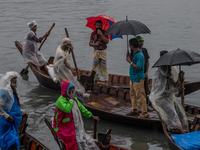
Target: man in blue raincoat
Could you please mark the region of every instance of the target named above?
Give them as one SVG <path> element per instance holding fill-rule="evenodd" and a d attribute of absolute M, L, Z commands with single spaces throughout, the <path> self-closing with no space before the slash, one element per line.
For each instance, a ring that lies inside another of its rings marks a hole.
<path fill-rule="evenodd" d="M 11 71 L 10 72 L 6 72 L 6 74 L 1 77 L 0 82 L 0 142 L 1 150 L 18 150 L 20 146 L 20 139 L 18 133 L 18 129 L 21 122 L 22 116 L 22 115 L 20 107 L 19 99 L 17 95 L 16 89 L 15 89 L 17 85 L 17 77 L 19 77 L 19 75 L 17 72 Z"/>

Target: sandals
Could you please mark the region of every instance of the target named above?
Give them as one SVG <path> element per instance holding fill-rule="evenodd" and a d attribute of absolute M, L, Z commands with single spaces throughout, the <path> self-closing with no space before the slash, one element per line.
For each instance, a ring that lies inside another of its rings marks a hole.
<path fill-rule="evenodd" d="M 139 107 L 138 109 L 138 113 L 142 113 L 141 109 Z"/>
<path fill-rule="evenodd" d="M 149 105 L 147 108 L 147 111 L 151 112 L 152 110 L 153 112 L 153 107 L 152 109 Z"/>
<path fill-rule="evenodd" d="M 139 114 L 141 115 L 137 117 L 139 118 L 149 118 L 149 114 L 147 113 L 143 113 L 145 114 Z"/>
<path fill-rule="evenodd" d="M 148 113 L 149 112 L 153 111 L 153 107 L 152 109 L 149 105 L 147 108 Z M 138 112 L 141 113 L 142 113 L 141 109 L 139 108 L 138 107 Z"/>
<path fill-rule="evenodd" d="M 139 113 L 138 112 L 137 110 L 131 110 L 127 112 L 126 115 L 129 116 L 135 115 Z"/>

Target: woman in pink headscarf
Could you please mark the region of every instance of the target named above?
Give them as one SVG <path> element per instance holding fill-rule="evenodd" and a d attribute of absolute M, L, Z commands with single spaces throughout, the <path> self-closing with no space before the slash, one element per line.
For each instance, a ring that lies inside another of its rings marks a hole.
<path fill-rule="evenodd" d="M 49 35 L 49 32 L 46 33 L 43 37 L 37 38 L 36 34 L 37 26 L 36 21 L 31 21 L 33 22 L 29 22 L 28 25 L 30 29 L 30 30 L 25 37 L 25 39 L 23 43 L 23 56 L 25 60 L 26 64 L 27 63 L 31 62 L 32 63 L 36 66 L 37 70 L 41 72 L 40 67 L 44 65 L 45 70 L 48 72 L 48 70 L 46 66 L 46 61 L 42 54 L 38 51 L 37 44 L 37 43 L 41 43 L 43 39 Z"/>

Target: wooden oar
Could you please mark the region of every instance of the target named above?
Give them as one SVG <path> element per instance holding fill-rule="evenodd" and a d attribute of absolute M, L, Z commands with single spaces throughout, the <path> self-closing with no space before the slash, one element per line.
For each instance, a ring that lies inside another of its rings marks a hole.
<path fill-rule="evenodd" d="M 20 74 L 28 74 L 28 72 L 29 64 L 27 67 L 20 72 Z M 41 48 L 44 43 L 49 35 L 48 34 L 48 36 L 45 37 L 45 38 L 38 49 L 40 51 Z M 50 33 L 52 29 L 55 25 L 55 23 L 53 23 L 53 24 L 49 30 L 48 33 L 49 31 L 49 33 L 50 35 Z"/>
<path fill-rule="evenodd" d="M 97 126 L 97 120 L 94 120 L 94 133 L 93 138 L 96 139 L 98 138 L 96 138 Z"/>
<path fill-rule="evenodd" d="M 180 79 L 181 81 L 181 86 L 183 90 L 182 91 L 181 96 L 181 100 L 184 111 L 185 109 L 185 98 L 184 97 L 185 93 L 184 89 L 185 91 L 184 86 L 184 71 L 181 75 Z"/>
<path fill-rule="evenodd" d="M 49 35 L 48 34 L 48 36 L 45 37 L 45 38 L 38 49 L 40 51 L 41 48 L 44 43 Z M 55 23 L 53 23 L 53 24 L 49 30 L 48 33 L 49 31 L 49 33 L 50 35 L 50 33 L 52 29 L 55 25 Z"/>
<path fill-rule="evenodd" d="M 73 50 L 70 52 L 72 52 L 72 56 L 74 63 L 74 64 L 76 71 L 77 75 L 77 79 L 79 79 L 79 76 L 78 69 L 75 57 Z M 69 36 L 67 28 L 65 28 L 65 32 L 67 37 L 69 38 Z"/>

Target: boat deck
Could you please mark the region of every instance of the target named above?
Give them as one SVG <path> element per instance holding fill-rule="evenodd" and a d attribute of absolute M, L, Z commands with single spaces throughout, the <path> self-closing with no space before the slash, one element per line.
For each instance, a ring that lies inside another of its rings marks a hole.
<path fill-rule="evenodd" d="M 105 85 L 114 87 L 125 88 L 129 89 L 130 87 L 130 85 L 126 83 L 118 83 L 107 81 L 97 81 L 96 83 L 101 85 Z"/>
<path fill-rule="evenodd" d="M 85 98 L 85 102 L 89 105 L 97 109 L 102 109 L 100 110 L 106 111 L 112 113 L 121 115 L 126 116 L 126 112 L 131 111 L 129 110 L 133 109 L 133 108 L 130 101 L 129 100 L 125 101 L 123 98 L 110 96 L 107 94 L 102 93 L 102 94 L 97 95 L 93 94 L 91 94 L 89 98 Z M 159 118 L 156 111 L 153 111 L 149 112 L 149 116 L 150 114 L 149 120 L 153 119 L 154 120 L 159 120 Z M 135 118 L 139 117 L 136 115 L 131 116 L 131 117 Z"/>
<path fill-rule="evenodd" d="M 129 90 L 121 89 L 116 88 L 103 85 L 96 84 L 93 88 L 92 92 L 90 92 L 90 96 L 89 98 L 85 98 L 85 105 L 83 102 L 83 104 L 88 110 L 92 111 L 94 115 L 98 115 L 101 118 L 107 120 L 119 122 L 123 123 L 132 124 L 138 126 L 143 126 L 149 128 L 156 128 L 161 129 L 161 126 L 160 119 L 156 111 L 149 111 L 149 118 L 138 118 L 138 115 L 127 116 L 126 113 L 131 110 L 133 109 L 130 99 L 130 95 Z M 194 110 L 194 107 L 190 109 L 195 111 L 191 112 L 190 112 L 187 106 L 186 107 L 186 108 L 188 116 L 188 120 L 193 120 L 196 113 L 197 114 L 198 112 Z"/>

